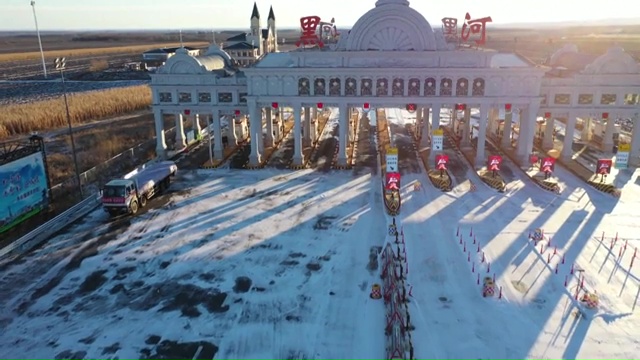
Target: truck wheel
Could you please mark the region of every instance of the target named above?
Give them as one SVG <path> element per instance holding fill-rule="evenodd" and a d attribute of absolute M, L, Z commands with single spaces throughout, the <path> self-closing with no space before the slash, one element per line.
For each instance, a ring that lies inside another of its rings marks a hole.
<path fill-rule="evenodd" d="M 137 201 L 133 201 L 130 206 L 130 207 L 131 214 L 136 214 L 139 208 L 138 207 L 138 203 Z"/>
<path fill-rule="evenodd" d="M 147 204 L 147 197 L 148 196 L 144 195 L 140 198 L 140 207 L 142 208 L 146 206 Z"/>

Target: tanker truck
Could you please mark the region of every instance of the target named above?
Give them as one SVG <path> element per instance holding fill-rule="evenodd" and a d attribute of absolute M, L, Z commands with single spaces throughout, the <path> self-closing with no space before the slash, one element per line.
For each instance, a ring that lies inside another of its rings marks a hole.
<path fill-rule="evenodd" d="M 122 214 L 136 214 L 140 208 L 145 207 L 148 200 L 155 195 L 164 191 L 170 186 L 171 178 L 175 176 L 177 172 L 177 165 L 172 161 L 162 161 L 153 163 L 146 164 L 129 173 L 122 178 L 110 180 L 103 189 L 102 202 L 104 210 L 112 216 L 116 216 Z"/>

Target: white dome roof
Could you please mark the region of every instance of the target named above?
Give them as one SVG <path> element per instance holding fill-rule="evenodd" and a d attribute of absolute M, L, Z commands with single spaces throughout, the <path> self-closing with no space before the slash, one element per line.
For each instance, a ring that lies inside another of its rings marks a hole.
<path fill-rule="evenodd" d="M 402 51 L 412 50 L 417 51 L 433 51 L 438 49 L 434 32 L 427 20 L 418 12 L 410 7 L 408 0 L 377 0 L 375 8 L 369 11 L 358 20 L 348 35 L 346 46 L 347 51 L 361 51 L 374 50 L 391 51 L 395 50 Z"/>

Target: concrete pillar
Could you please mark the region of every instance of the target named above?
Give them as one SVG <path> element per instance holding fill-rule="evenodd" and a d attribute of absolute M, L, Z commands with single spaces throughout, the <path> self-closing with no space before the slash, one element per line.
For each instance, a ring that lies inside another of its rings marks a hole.
<path fill-rule="evenodd" d="M 476 167 L 481 167 L 485 162 L 485 149 L 486 135 L 488 122 L 489 108 L 489 104 L 481 104 L 480 108 L 479 121 L 478 139 L 476 151 L 476 156 L 475 161 Z"/>
<path fill-rule="evenodd" d="M 440 128 L 440 120 L 441 106 L 438 102 L 432 105 L 431 114 L 431 125 L 432 123 L 431 129 L 433 129 L 431 133 L 428 132 L 424 135 L 428 135 L 429 137 L 433 136 L 433 131 Z M 432 165 L 435 160 L 436 152 L 431 150 L 429 154 L 429 158 Z M 426 117 L 425 122 L 428 123 L 429 117 L 428 109 L 425 109 L 425 115 Z M 444 144 L 443 149 L 444 151 Z M 424 127 L 423 130 L 424 132 Z"/>
<path fill-rule="evenodd" d="M 259 134 L 258 140 L 259 150 L 261 154 L 264 154 L 265 144 L 264 137 L 265 139 L 264 130 L 265 132 L 265 127 L 263 122 L 262 109 L 258 107 L 258 114 L 259 130 L 258 134 Z"/>
<path fill-rule="evenodd" d="M 273 118 L 272 115 L 272 107 L 268 106 L 265 110 L 266 130 L 266 144 L 264 144 L 268 147 L 272 147 L 274 144 Z"/>
<path fill-rule="evenodd" d="M 294 121 L 294 125 L 293 129 L 294 135 L 294 144 L 293 161 L 293 165 L 302 165 L 304 160 L 302 141 L 302 129 L 301 108 L 301 104 L 293 104 Z"/>
<path fill-rule="evenodd" d="M 200 115 L 196 113 L 192 119 L 192 127 L 194 131 L 195 140 L 196 139 L 200 139 L 202 130 L 200 123 Z"/>
<path fill-rule="evenodd" d="M 274 137 L 274 141 L 278 142 L 279 141 L 281 140 L 283 135 L 281 130 L 282 122 L 282 112 L 283 108 L 279 107 L 276 111 L 274 129 L 273 127 L 273 132 L 275 133 Z"/>
<path fill-rule="evenodd" d="M 420 130 L 419 129 L 420 137 L 420 141 L 419 145 L 420 149 L 424 149 L 428 147 L 430 143 L 430 138 L 431 134 L 429 130 L 430 129 L 429 110 L 429 106 L 422 106 L 418 108 L 418 114 L 416 118 L 417 126 Z"/>
<path fill-rule="evenodd" d="M 227 116 L 228 122 L 228 129 L 229 135 L 228 133 L 229 144 L 233 146 L 233 145 L 237 145 L 238 141 L 238 137 L 236 129 L 236 117 L 234 116 Z"/>
<path fill-rule="evenodd" d="M 640 116 L 636 115 L 633 119 L 633 128 L 631 136 L 631 144 L 630 159 L 629 163 L 635 165 L 639 161 L 640 153 Z"/>
<path fill-rule="evenodd" d="M 346 166 L 347 162 L 347 148 L 348 134 L 349 112 L 349 108 L 345 105 L 341 104 L 339 107 L 339 145 L 338 160 L 338 165 L 342 166 Z"/>
<path fill-rule="evenodd" d="M 545 118 L 546 123 L 545 127 L 545 131 L 543 141 L 543 148 L 546 149 L 550 149 L 554 147 L 554 137 L 555 119 L 551 116 L 547 118 Z"/>
<path fill-rule="evenodd" d="M 304 107 L 304 121 L 303 132 L 304 136 L 303 139 L 303 145 L 305 146 L 309 146 L 311 142 L 311 107 L 307 106 L 308 107 Z"/>
<path fill-rule="evenodd" d="M 503 133 L 502 142 L 501 146 L 506 149 L 511 149 L 511 139 L 513 119 L 513 110 L 509 111 L 505 111 L 505 120 L 503 126 Z"/>
<path fill-rule="evenodd" d="M 213 151 L 215 159 L 223 159 L 223 149 L 221 125 L 221 119 L 219 110 L 216 107 L 212 112 L 213 132 L 214 138 Z"/>
<path fill-rule="evenodd" d="M 603 150 L 607 152 L 611 151 L 612 148 L 614 143 L 613 140 L 613 135 L 615 128 L 615 118 L 617 117 L 609 115 L 609 118 L 607 119 L 604 136 L 603 137 Z"/>
<path fill-rule="evenodd" d="M 565 131 L 565 135 L 563 143 L 563 147 L 561 155 L 564 160 L 570 160 L 573 154 L 573 150 L 572 147 L 576 121 L 576 116 L 574 112 L 570 112 L 567 119 L 566 124 Z"/>
<path fill-rule="evenodd" d="M 526 110 L 525 124 L 527 125 L 527 130 L 526 137 L 522 140 L 524 141 L 523 146 L 524 146 L 521 161 L 522 164 L 527 164 L 529 161 L 529 157 L 533 152 L 533 148 L 535 136 L 537 129 L 538 124 L 537 119 L 537 115 L 539 111 L 539 103 L 534 102 L 529 104 L 529 106 Z"/>
<path fill-rule="evenodd" d="M 516 155 L 520 158 L 526 154 L 526 143 L 529 136 L 530 126 L 531 128 L 531 122 L 529 118 L 528 119 L 528 114 L 526 109 L 520 109 L 519 116 L 519 130 L 518 139 L 516 145 Z M 533 127 L 534 137 L 535 135 L 535 124 L 534 122 Z"/>
<path fill-rule="evenodd" d="M 162 158 L 166 157 L 166 147 L 167 149 L 164 127 L 163 115 L 163 111 L 159 109 L 154 109 L 154 121 L 156 137 L 156 156 Z"/>
<path fill-rule="evenodd" d="M 460 145 L 463 147 L 470 146 L 471 123 L 471 109 L 469 105 L 467 104 L 464 111 L 464 118 L 462 132 L 462 137 Z"/>
<path fill-rule="evenodd" d="M 186 148 L 186 138 L 183 121 L 183 115 L 180 113 L 176 113 L 175 116 L 176 138 L 176 150 L 181 150 L 185 148 Z"/>
<path fill-rule="evenodd" d="M 423 136 L 422 129 L 423 131 L 422 122 L 424 117 L 423 116 L 423 107 L 418 105 L 416 111 L 415 131 L 418 138 L 422 141 Z"/>
<path fill-rule="evenodd" d="M 582 117 L 583 123 L 583 128 L 581 134 L 581 141 L 586 142 L 590 141 L 591 139 L 591 131 L 590 133 L 592 119 L 589 117 L 584 117 L 583 119 Z"/>
<path fill-rule="evenodd" d="M 261 163 L 262 155 L 260 149 L 260 139 L 262 135 L 260 110 L 257 105 L 256 101 L 250 101 L 248 102 L 250 133 L 251 149 L 249 159 L 250 165 L 255 166 L 259 165 Z"/>

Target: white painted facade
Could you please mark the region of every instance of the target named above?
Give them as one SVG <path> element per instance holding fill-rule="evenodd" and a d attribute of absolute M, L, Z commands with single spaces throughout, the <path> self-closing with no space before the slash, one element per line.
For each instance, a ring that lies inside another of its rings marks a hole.
<path fill-rule="evenodd" d="M 538 116 L 566 117 L 570 126 L 568 132 L 573 132 L 576 117 L 596 117 L 606 110 L 611 117 L 633 117 L 637 123 L 639 109 L 640 71 L 638 64 L 620 49 L 613 49 L 582 70 L 569 76 L 554 76 L 554 68 L 535 66 L 516 55 L 488 50 L 455 49 L 446 44 L 441 31 L 434 31 L 424 17 L 412 8 L 407 0 L 379 0 L 372 9 L 361 17 L 348 34 L 344 31 L 339 42 L 322 50 L 308 49 L 285 53 L 269 53 L 253 66 L 239 71 L 227 68 L 215 68 L 185 53 L 175 54 L 157 74 L 152 75 L 153 103 L 158 134 L 158 153 L 163 154 L 166 148 L 161 122 L 162 113 L 173 113 L 179 119 L 187 108 L 192 113 L 213 114 L 215 136 L 221 114 L 247 114 L 250 120 L 251 150 L 250 162 L 255 165 L 260 162 L 265 141 L 273 142 L 272 121 L 266 121 L 266 139 L 262 135 L 262 112 L 270 119 L 273 105 L 293 108 L 295 149 L 293 161 L 302 164 L 302 131 L 313 116 L 307 116 L 302 124 L 302 109 L 316 108 L 317 104 L 340 108 L 340 123 L 338 163 L 346 163 L 346 141 L 349 131 L 349 108 L 360 108 L 367 102 L 372 108 L 400 107 L 415 103 L 418 108 L 417 120 L 427 119 L 431 108 L 431 123 L 424 120 L 421 133 L 430 135 L 430 128 L 439 127 L 440 108 L 455 108 L 456 104 L 466 104 L 466 119 L 471 107 L 480 108 L 480 128 L 478 136 L 477 164 L 485 163 L 484 144 L 488 127 L 499 110 L 510 104 L 520 115 L 520 133 L 516 150 L 519 157 L 526 162 L 532 151 Z M 634 126 L 632 156 L 640 155 L 639 127 Z M 204 57 L 225 58 L 225 53 L 213 45 Z M 578 101 L 578 95 L 593 94 L 593 104 L 583 104 Z M 610 94 L 616 94 L 614 103 L 599 104 L 602 95 L 609 102 Z M 463 128 L 463 146 L 468 142 L 469 126 Z M 214 141 L 214 154 L 222 154 L 219 141 Z M 507 145 L 511 121 L 507 121 L 504 131 Z M 428 136 L 423 136 L 422 146 L 428 146 Z"/>

